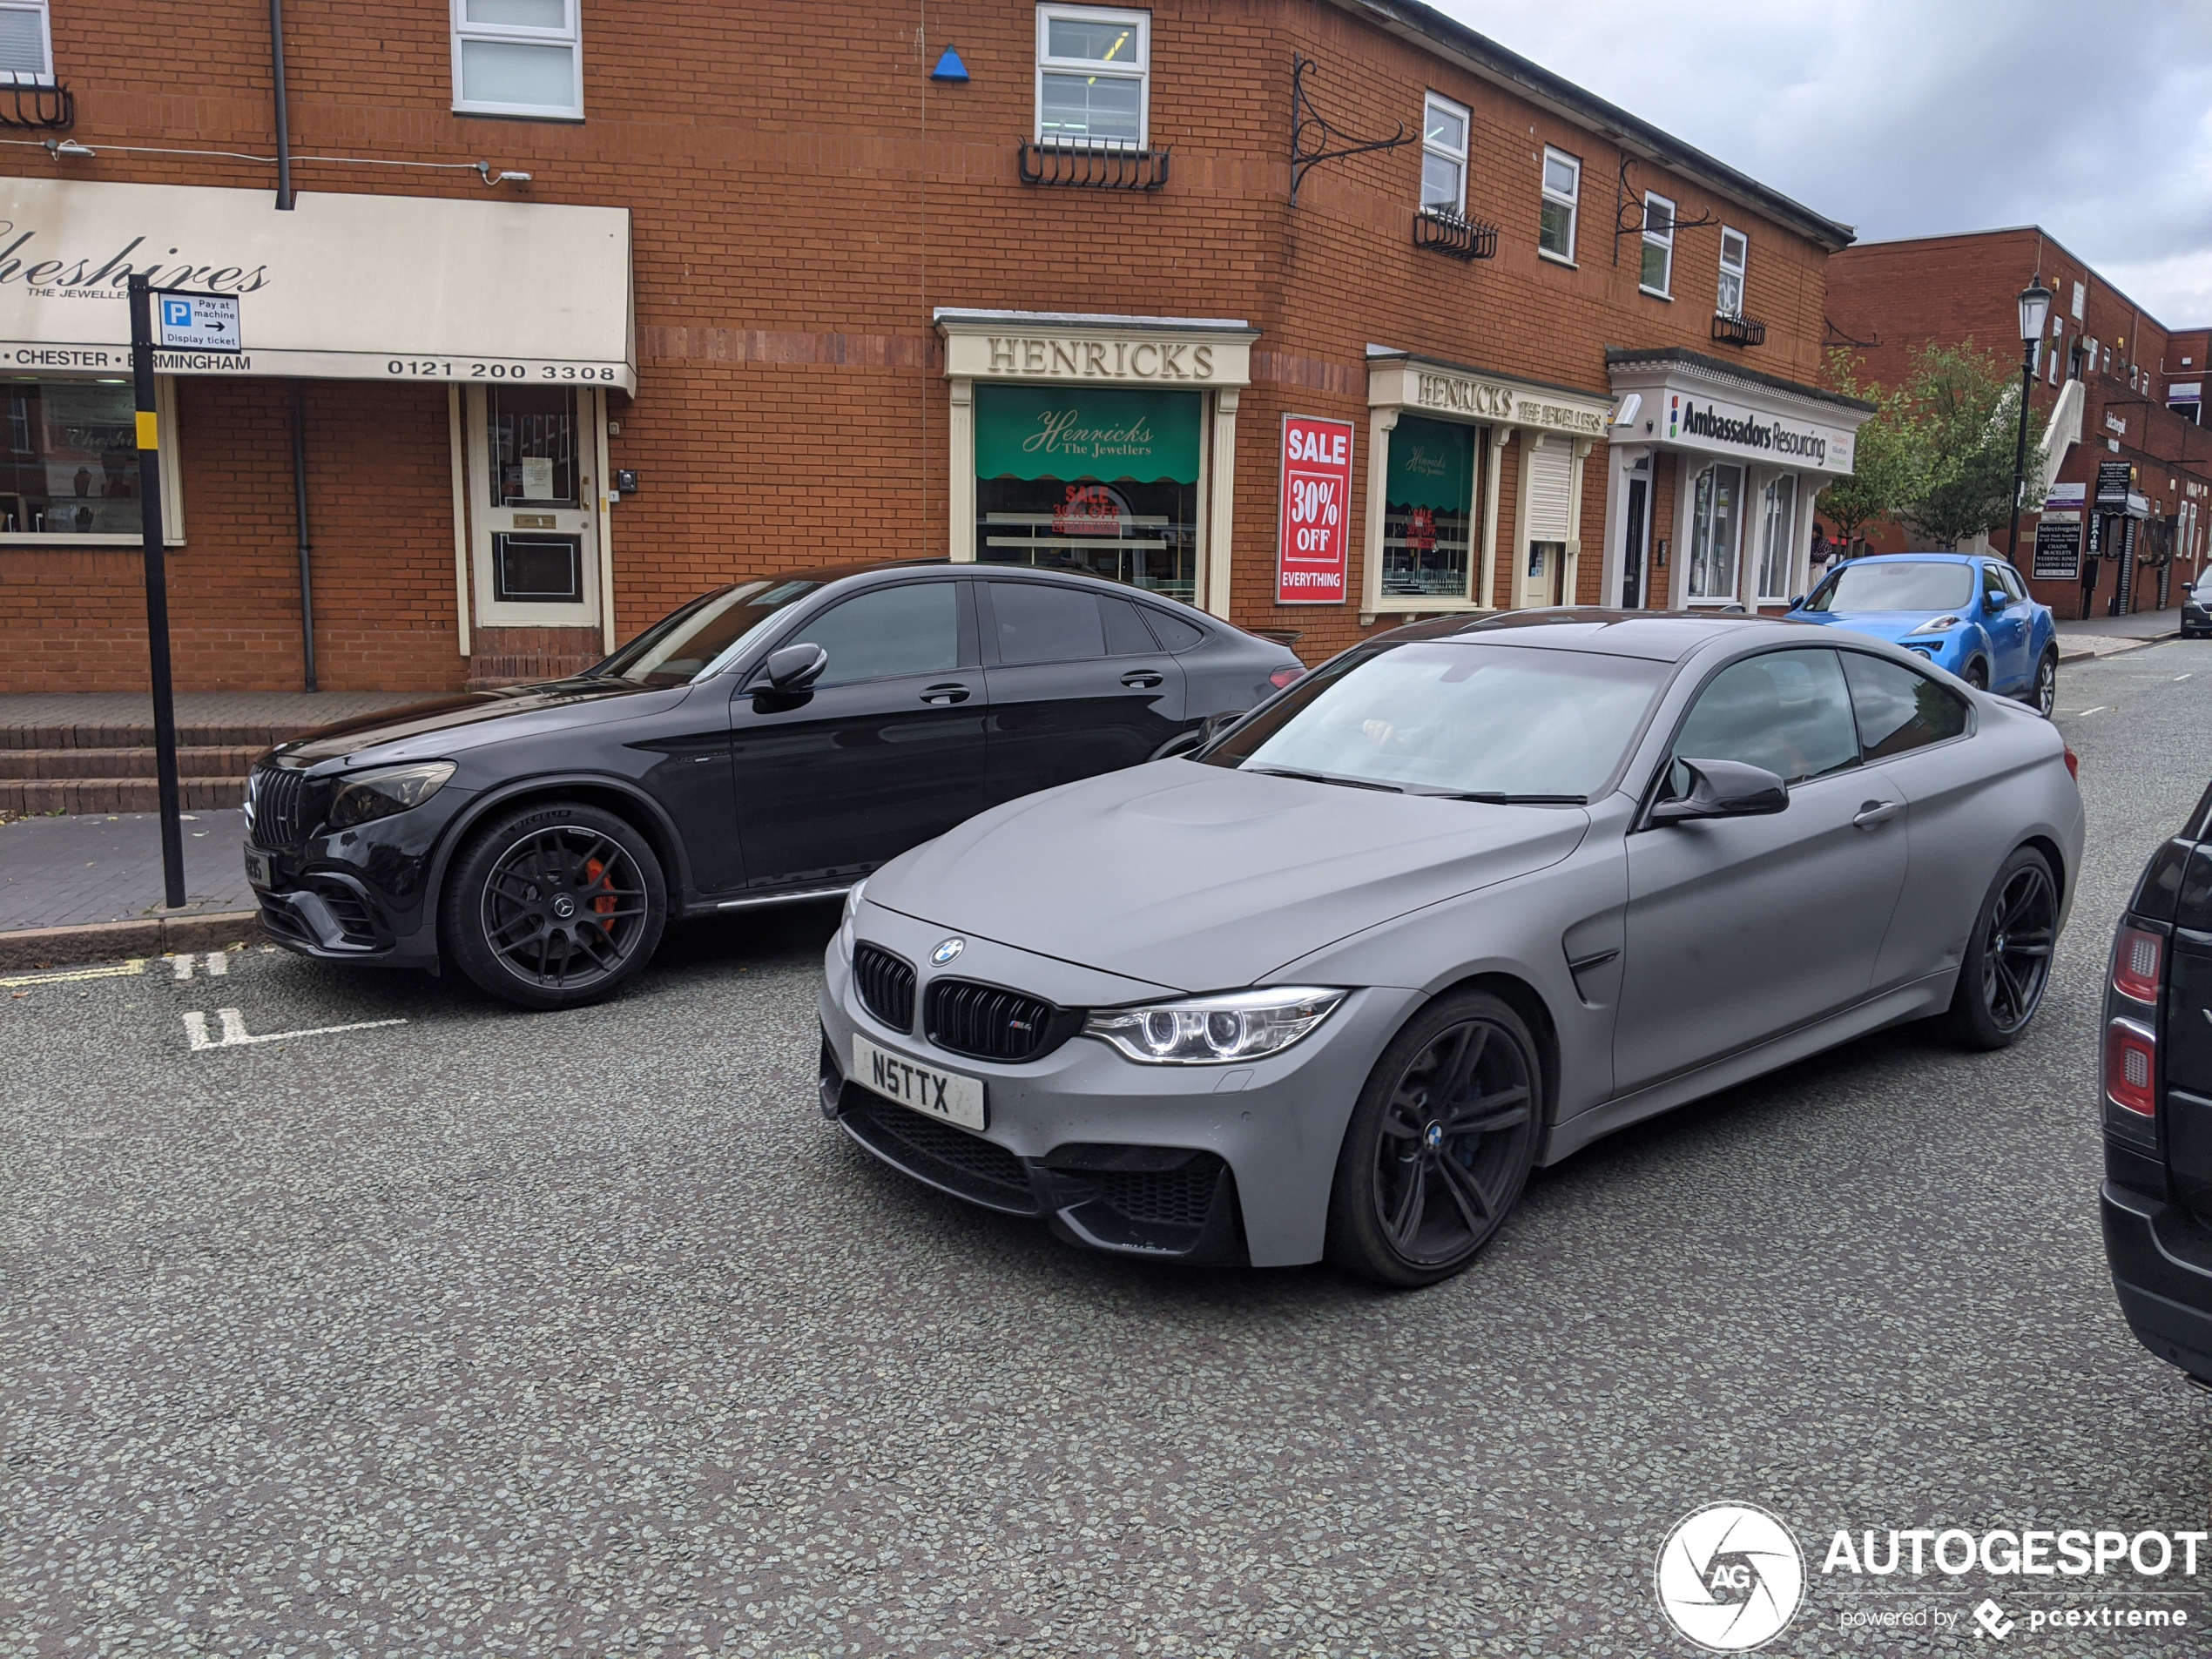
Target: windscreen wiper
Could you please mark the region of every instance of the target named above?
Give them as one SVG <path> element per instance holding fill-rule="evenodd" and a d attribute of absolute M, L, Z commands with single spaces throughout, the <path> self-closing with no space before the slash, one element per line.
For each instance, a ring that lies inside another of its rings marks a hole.
<path fill-rule="evenodd" d="M 1389 792 L 1406 792 L 1400 786 L 1378 781 L 1281 768 L 1249 766 L 1238 768 L 1261 775 L 1275 776 Z"/>
<path fill-rule="evenodd" d="M 1588 797 L 1581 794 L 1514 793 L 1494 792 L 1437 792 L 1431 798 L 1490 804 L 1521 805 L 1588 805 Z"/>

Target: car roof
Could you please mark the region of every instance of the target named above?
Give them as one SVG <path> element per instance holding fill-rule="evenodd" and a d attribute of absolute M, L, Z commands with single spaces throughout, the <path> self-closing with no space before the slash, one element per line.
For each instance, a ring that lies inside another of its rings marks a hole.
<path fill-rule="evenodd" d="M 1633 610 L 1573 608 L 1507 612 L 1470 620 L 1446 617 L 1409 625 L 1379 637 L 1413 640 L 1454 640 L 1603 653 L 1677 663 L 1718 638 L 1743 639 L 1744 629 L 1770 630 L 1777 639 L 1796 637 L 1820 625 L 1745 613 Z"/>
<path fill-rule="evenodd" d="M 1884 555 L 1866 555 L 1846 562 L 1843 568 L 1859 564 L 1903 563 L 1979 563 L 1984 556 L 1958 553 L 1947 550 L 1932 550 Z"/>
<path fill-rule="evenodd" d="M 1072 580 L 1093 583 L 1130 597 L 1145 599 L 1212 624 L 1220 620 L 1170 596 L 1114 580 L 1078 566 L 1031 566 L 965 562 L 955 563 L 945 557 L 862 562 L 780 571 L 769 575 L 738 578 L 699 597 L 709 597 L 748 582 L 763 581 L 777 583 L 804 582 L 821 586 L 852 578 L 905 574 L 945 577 L 988 575 L 993 580 L 1062 582 Z"/>

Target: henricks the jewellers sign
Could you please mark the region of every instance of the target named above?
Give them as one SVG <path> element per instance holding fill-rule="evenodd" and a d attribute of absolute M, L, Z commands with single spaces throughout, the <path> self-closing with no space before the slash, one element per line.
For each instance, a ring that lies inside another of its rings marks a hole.
<path fill-rule="evenodd" d="M 1839 450 L 1835 461 L 1839 469 L 1849 470 L 1848 444 L 1820 428 L 1797 425 L 1738 408 L 1673 394 L 1669 397 L 1667 434 L 1669 440 L 1702 439 L 1706 445 L 1770 454 L 1778 461 L 1808 462 L 1817 468 L 1829 465 L 1831 444 Z"/>

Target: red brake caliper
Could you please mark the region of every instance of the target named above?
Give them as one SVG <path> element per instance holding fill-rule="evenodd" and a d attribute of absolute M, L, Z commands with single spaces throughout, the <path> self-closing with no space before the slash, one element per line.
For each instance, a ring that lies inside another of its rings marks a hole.
<path fill-rule="evenodd" d="M 610 894 L 604 894 L 590 900 L 591 909 L 600 916 L 610 919 L 601 924 L 605 930 L 611 931 L 611 920 L 616 908 L 616 898 Z M 605 867 L 603 861 L 594 858 L 587 860 L 584 867 L 588 883 L 596 884 L 600 879 Z"/>

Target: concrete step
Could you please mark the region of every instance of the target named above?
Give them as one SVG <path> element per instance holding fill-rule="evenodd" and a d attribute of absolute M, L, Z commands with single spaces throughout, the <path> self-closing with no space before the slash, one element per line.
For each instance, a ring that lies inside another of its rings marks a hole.
<path fill-rule="evenodd" d="M 0 725 L 0 750 L 84 749 L 103 750 L 152 749 L 155 736 L 151 722 L 125 724 L 43 723 Z M 256 752 L 319 728 L 310 725 L 252 722 L 239 724 L 180 723 L 177 729 L 179 747 L 242 747 Z"/>
<path fill-rule="evenodd" d="M 82 816 L 158 810 L 158 781 L 151 775 L 143 777 L 0 779 L 0 811 L 24 815 L 61 813 Z M 180 779 L 180 802 L 185 811 L 235 808 L 244 804 L 247 779 L 241 777 L 199 777 Z"/>
<path fill-rule="evenodd" d="M 150 746 L 143 748 L 0 748 L 0 780 L 120 779 L 151 779 L 156 776 L 156 752 Z M 227 779 L 245 777 L 262 749 L 259 746 L 181 746 L 178 752 L 179 775 L 186 779 Z"/>

